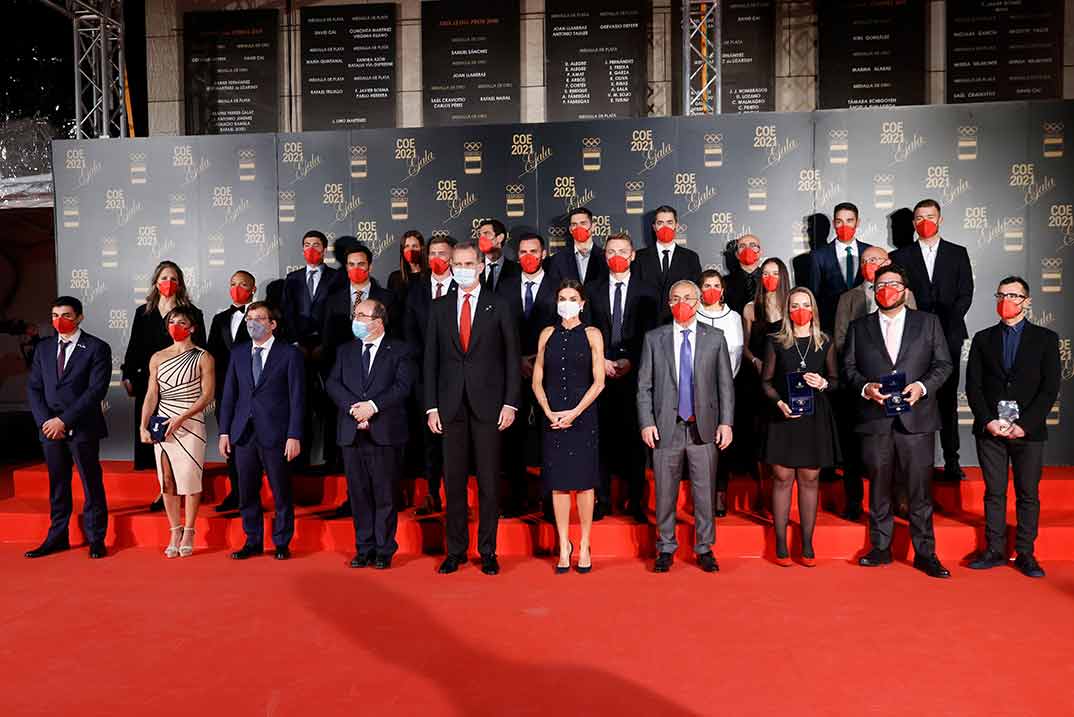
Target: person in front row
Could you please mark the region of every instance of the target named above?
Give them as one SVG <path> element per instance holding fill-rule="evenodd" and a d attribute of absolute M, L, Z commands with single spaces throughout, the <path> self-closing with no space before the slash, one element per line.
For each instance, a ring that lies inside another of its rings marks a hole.
<path fill-rule="evenodd" d="M 1033 555 L 1040 513 L 1039 493 L 1044 446 L 1048 436 L 1046 418 L 1057 398 L 1061 381 L 1061 368 L 1058 336 L 1055 332 L 1030 322 L 1026 316 L 1032 302 L 1028 283 L 1019 276 L 1001 279 L 995 296 L 999 323 L 978 332 L 972 339 L 966 374 L 966 393 L 973 415 L 977 451 L 986 487 L 984 500 L 986 549 L 968 564 L 971 569 L 986 569 L 1008 564 L 1006 519 L 1008 465 L 1012 465 L 1017 519 L 1015 546 L 1015 566 L 1028 577 L 1044 577 L 1045 573 Z"/>
<path fill-rule="evenodd" d="M 447 555 L 438 571 L 443 574 L 453 573 L 465 562 L 469 545 L 467 487 L 471 455 L 475 461 L 479 500 L 478 550 L 481 556 L 483 574 L 499 574 L 496 547 L 499 508 L 497 496 L 501 464 L 501 433 L 514 422 L 519 399 L 520 379 L 519 338 L 507 301 L 479 283 L 484 259 L 473 241 L 460 241 L 453 251 L 453 274 L 458 287 L 454 295 L 431 303 L 424 355 L 425 404 L 429 430 L 444 436 L 443 447 L 447 504 Z"/>
<path fill-rule="evenodd" d="M 140 437 L 143 442 L 154 446 L 158 476 L 170 529 L 170 541 L 164 553 L 167 558 L 186 557 L 193 553 L 196 519 L 201 500 L 206 436 L 204 409 L 214 399 L 215 367 L 212 355 L 206 350 L 193 345 L 192 337 L 198 326 L 199 315 L 190 306 L 176 306 L 166 317 L 167 330 L 173 341 L 173 345 L 154 354 L 150 361 L 148 390 L 140 418 Z M 167 426 L 162 441 L 154 440 L 149 429 L 150 419 L 155 416 L 167 418 Z M 185 497 L 185 520 L 181 520 L 181 501 Z"/>
<path fill-rule="evenodd" d="M 643 442 L 652 450 L 656 499 L 657 543 L 656 572 L 668 572 L 678 546 L 675 536 L 676 505 L 683 468 L 687 467 L 693 495 L 695 518 L 695 550 L 699 566 L 708 573 L 719 569 L 712 552 L 715 535 L 713 515 L 713 488 L 719 451 L 732 443 L 732 423 L 734 412 L 734 386 L 729 355 L 722 332 L 698 321 L 695 313 L 700 299 L 699 287 L 691 281 L 678 281 L 670 287 L 669 300 L 674 322 L 651 331 L 645 336 L 639 368 L 637 404 Z"/>
<path fill-rule="evenodd" d="M 51 303 L 51 319 L 56 335 L 40 342 L 34 352 L 28 389 L 28 399 L 35 423 L 38 427 L 49 475 L 50 527 L 43 544 L 25 553 L 26 558 L 38 558 L 71 548 L 68 528 L 73 506 L 71 483 L 73 465 L 77 466 L 85 497 L 83 508 L 83 528 L 90 545 L 89 556 L 94 559 L 106 557 L 105 542 L 108 514 L 99 453 L 100 440 L 108 435 L 101 404 L 107 394 L 112 370 L 111 349 L 106 342 L 80 329 L 84 307 L 79 299 L 61 295 Z"/>
<path fill-rule="evenodd" d="M 573 545 L 568 538 L 571 491 L 576 491 L 581 531 L 577 569 L 579 573 L 589 573 L 592 567 L 590 534 L 593 518 L 595 489 L 600 482 L 598 416 L 593 403 L 604 387 L 605 374 L 603 342 L 600 330 L 582 323 L 580 316 L 585 300 L 585 292 L 580 282 L 565 279 L 556 292 L 558 323 L 541 330 L 532 382 L 535 399 L 547 419 L 544 432 L 542 476 L 546 490 L 551 491 L 560 551 L 556 574 L 569 572 Z"/>
<path fill-rule="evenodd" d="M 914 551 L 914 567 L 932 577 L 946 578 L 951 575 L 935 555 L 930 484 L 936 436 L 941 420 L 935 394 L 951 373 L 951 358 L 941 324 L 935 315 L 905 308 L 907 273 L 900 265 L 891 264 L 878 271 L 875 284 L 878 311 L 851 323 L 843 359 L 844 376 L 859 397 L 857 431 L 862 437 L 862 456 L 870 482 L 870 540 L 873 547 L 858 563 L 871 568 L 892 562 L 891 545 L 893 527 L 892 482 L 896 472 L 905 476 L 909 500 L 909 522 Z M 910 411 L 895 413 L 904 403 L 910 405 Z M 889 384 L 885 394 L 883 380 Z M 890 401 L 898 394 L 899 402 Z"/>
<path fill-rule="evenodd" d="M 249 305 L 246 315 L 247 331 L 252 341 L 236 345 L 232 352 L 219 412 L 219 450 L 222 455 L 230 456 L 234 450 L 239 476 L 239 504 L 246 541 L 241 549 L 231 554 L 232 558 L 242 560 L 263 553 L 264 523 L 260 495 L 262 472 L 266 474 L 273 494 L 275 517 L 272 536 L 277 560 L 290 558 L 289 544 L 294 532 L 294 512 L 292 498 L 290 463 L 300 454 L 305 404 L 305 369 L 300 349 L 275 337 L 280 317 L 272 306 L 262 301 Z"/>
<path fill-rule="evenodd" d="M 403 451 L 408 439 L 407 401 L 413 381 L 413 366 L 406 343 L 386 336 L 387 309 L 381 301 L 366 299 L 355 305 L 351 328 L 354 340 L 340 347 L 326 383 L 326 390 L 338 408 L 337 440 L 342 452 L 355 532 L 356 553 L 350 564 L 354 569 L 372 565 L 378 569 L 388 569 L 398 546 L 396 541 L 397 515 L 394 503 L 395 483 L 402 478 Z"/>

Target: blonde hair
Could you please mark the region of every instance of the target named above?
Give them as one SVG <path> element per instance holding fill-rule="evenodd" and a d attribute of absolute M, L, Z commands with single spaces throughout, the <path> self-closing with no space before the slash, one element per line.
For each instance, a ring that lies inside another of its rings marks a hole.
<path fill-rule="evenodd" d="M 817 303 L 812 292 L 807 287 L 795 287 L 788 292 L 783 308 L 783 315 L 779 331 L 773 334 L 774 342 L 784 349 L 791 348 L 795 343 L 795 339 L 793 323 L 790 318 L 790 305 L 792 297 L 798 294 L 803 294 L 809 298 L 812 309 L 812 316 L 810 324 L 810 332 L 813 346 L 819 352 L 830 338 L 820 329 Z"/>

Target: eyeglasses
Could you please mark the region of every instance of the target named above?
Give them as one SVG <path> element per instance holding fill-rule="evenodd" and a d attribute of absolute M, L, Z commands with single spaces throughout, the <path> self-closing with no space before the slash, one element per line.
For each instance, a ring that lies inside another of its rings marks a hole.
<path fill-rule="evenodd" d="M 698 304 L 698 298 L 694 297 L 690 297 L 672 296 L 670 299 L 670 303 L 673 305 L 679 303 L 685 303 L 692 306 Z"/>
<path fill-rule="evenodd" d="M 1007 293 L 997 292 L 994 297 L 998 300 L 1006 299 L 1016 303 L 1020 304 L 1028 297 L 1024 295 L 1015 293 Z"/>
<path fill-rule="evenodd" d="M 884 282 L 879 282 L 875 283 L 874 288 L 877 290 L 888 287 L 900 290 L 904 289 L 905 287 L 903 283 L 899 281 L 886 281 Z"/>
<path fill-rule="evenodd" d="M 356 313 L 355 318 L 359 319 L 368 320 L 370 321 L 376 318 L 374 315 L 366 313 Z"/>

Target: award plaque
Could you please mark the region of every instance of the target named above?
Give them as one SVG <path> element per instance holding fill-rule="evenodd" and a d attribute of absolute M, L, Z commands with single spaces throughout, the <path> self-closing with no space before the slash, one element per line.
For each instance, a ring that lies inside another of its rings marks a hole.
<path fill-rule="evenodd" d="M 786 375 L 788 394 L 788 404 L 793 415 L 800 416 L 814 415 L 814 390 L 806 382 L 804 378 L 804 372 L 791 372 Z"/>
<path fill-rule="evenodd" d="M 879 382 L 881 387 L 880 392 L 889 396 L 884 401 L 885 411 L 888 416 L 896 416 L 910 411 L 912 407 L 906 399 L 902 392 L 907 387 L 906 375 L 902 372 L 893 372 L 882 377 Z"/>

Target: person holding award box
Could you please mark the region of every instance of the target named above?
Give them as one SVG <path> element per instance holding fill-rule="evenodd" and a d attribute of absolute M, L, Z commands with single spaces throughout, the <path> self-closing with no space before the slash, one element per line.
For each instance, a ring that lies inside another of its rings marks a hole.
<path fill-rule="evenodd" d="M 946 578 L 951 575 L 935 555 L 930 486 L 936 434 L 942 422 L 935 394 L 952 372 L 952 361 L 942 326 L 935 315 L 906 308 L 907 272 L 900 265 L 894 264 L 883 267 L 874 278 L 878 311 L 851 322 L 843 357 L 844 376 L 858 396 L 856 432 L 862 435 L 862 456 L 870 482 L 870 540 L 873 548 L 858 561 L 862 566 L 873 567 L 892 562 L 891 545 L 894 518 L 891 499 L 893 478 L 897 471 L 905 477 L 910 503 L 909 520 L 914 552 L 914 567 L 935 578 Z"/>
<path fill-rule="evenodd" d="M 762 376 L 764 393 L 775 405 L 764 443 L 763 460 L 771 466 L 774 477 L 772 510 L 776 535 L 776 562 L 785 568 L 792 565 L 787 544 L 787 529 L 793 485 L 797 479 L 799 508 L 802 536 L 802 565 L 815 567 L 815 555 L 812 543 L 818 504 L 818 478 L 821 469 L 835 465 L 840 459 L 837 428 L 827 394 L 836 388 L 838 371 L 833 341 L 820 328 L 814 297 L 809 289 L 798 287 L 790 291 L 783 309 L 781 329 L 767 338 Z"/>

